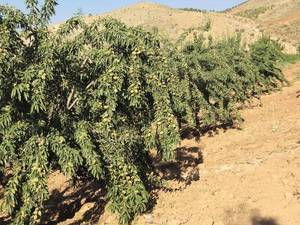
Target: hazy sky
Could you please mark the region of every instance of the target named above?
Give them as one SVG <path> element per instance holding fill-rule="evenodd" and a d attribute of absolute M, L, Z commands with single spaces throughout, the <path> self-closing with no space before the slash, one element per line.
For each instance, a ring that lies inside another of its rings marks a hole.
<path fill-rule="evenodd" d="M 142 1 L 134 0 L 97 0 L 58 0 L 58 6 L 56 10 L 56 14 L 52 20 L 52 22 L 58 22 L 63 21 L 69 18 L 80 9 L 81 9 L 84 14 L 97 14 L 110 11 L 114 9 L 130 5 Z M 164 4 L 175 8 L 190 7 L 202 9 L 217 10 L 222 10 L 231 7 L 244 1 L 245 0 L 153 0 L 153 2 Z M 24 9 L 24 0 L 0 0 L 0 4 L 7 4 L 12 5 L 20 9 Z"/>

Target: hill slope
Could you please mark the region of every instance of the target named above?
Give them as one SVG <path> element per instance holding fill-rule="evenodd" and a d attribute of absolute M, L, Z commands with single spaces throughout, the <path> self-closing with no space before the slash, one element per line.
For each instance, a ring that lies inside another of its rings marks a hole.
<path fill-rule="evenodd" d="M 129 25 L 137 26 L 141 26 L 148 30 L 150 30 L 156 27 L 165 35 L 172 39 L 178 38 L 183 31 L 191 27 L 198 27 L 203 25 L 209 21 L 211 22 L 211 34 L 216 38 L 226 35 L 232 34 L 240 30 L 245 31 L 245 37 L 247 40 L 251 40 L 259 34 L 259 30 L 253 21 L 242 18 L 235 19 L 235 16 L 217 13 L 208 13 L 194 12 L 175 9 L 163 5 L 152 3 L 139 3 L 125 8 L 119 9 L 109 13 L 93 17 L 87 18 L 88 21 L 99 17 L 100 16 L 110 16 L 120 20 Z"/>
<path fill-rule="evenodd" d="M 215 39 L 219 39 L 225 36 L 232 36 L 238 32 L 242 32 L 242 39 L 247 43 L 251 43 L 261 35 L 263 31 L 256 22 L 250 19 L 229 14 L 223 13 L 183 11 L 185 10 L 174 9 L 163 5 L 152 3 L 147 3 L 143 2 L 113 11 L 109 13 L 93 16 L 87 16 L 85 21 L 90 22 L 100 17 L 109 16 L 120 20 L 129 25 L 136 26 L 141 26 L 147 30 L 151 30 L 156 27 L 163 35 L 173 40 L 177 39 L 187 28 L 202 26 L 209 22 L 211 23 L 211 30 L 205 34 L 210 35 Z M 293 51 L 293 47 L 287 42 L 285 44 L 288 52 Z"/>
<path fill-rule="evenodd" d="M 280 39 L 287 53 L 295 53 L 296 51 L 297 41 L 294 41 L 299 37 L 294 35 L 300 33 L 300 28 L 295 26 L 293 29 L 295 30 L 299 29 L 299 31 L 289 34 L 288 38 L 284 38 L 284 30 L 278 36 L 277 32 L 272 31 L 277 28 L 270 23 L 265 22 L 261 23 L 256 19 L 240 16 L 240 13 L 258 7 L 262 7 L 269 2 L 272 2 L 269 0 L 252 0 L 245 3 L 224 13 L 218 12 L 207 12 L 187 11 L 179 9 L 170 8 L 170 7 L 155 3 L 143 2 L 128 6 L 108 13 L 91 16 L 85 16 L 86 22 L 90 23 L 96 19 L 104 17 L 112 17 L 121 21 L 130 26 L 140 26 L 149 31 L 157 28 L 160 33 L 171 40 L 175 40 L 186 30 L 193 27 L 200 27 L 210 23 L 210 30 L 204 33 L 205 36 L 212 36 L 212 38 L 216 40 L 231 36 L 241 32 L 243 42 L 248 44 L 253 42 L 264 33 L 268 33 L 275 39 Z M 291 29 L 292 25 L 285 28 L 287 29 Z M 276 0 L 275 1 L 281 2 L 284 0 Z M 285 0 L 288 1 L 297 1 L 295 0 Z M 54 28 L 58 26 L 56 25 L 51 27 Z M 264 4 L 260 2 L 268 2 Z"/>
<path fill-rule="evenodd" d="M 241 16 L 249 18 L 256 22 L 260 25 L 260 27 L 269 32 L 275 34 L 283 40 L 288 41 L 295 45 L 300 45 L 300 0 L 250 0 L 228 11 L 229 14 L 237 16 Z"/>

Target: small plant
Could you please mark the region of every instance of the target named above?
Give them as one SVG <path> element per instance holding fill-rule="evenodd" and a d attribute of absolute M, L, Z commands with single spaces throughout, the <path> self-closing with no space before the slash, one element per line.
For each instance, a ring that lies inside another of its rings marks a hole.
<path fill-rule="evenodd" d="M 208 18 L 204 26 L 203 25 L 203 30 L 207 32 L 211 29 L 212 23 L 210 18 Z"/>
<path fill-rule="evenodd" d="M 239 16 L 248 18 L 252 19 L 256 19 L 262 14 L 266 12 L 267 10 L 272 9 L 272 6 L 268 7 L 261 7 L 253 9 L 249 9 L 241 12 L 237 14 Z"/>
<path fill-rule="evenodd" d="M 195 12 L 206 13 L 207 11 L 208 10 L 204 10 L 195 8 L 179 8 L 179 10 L 188 11 Z"/>

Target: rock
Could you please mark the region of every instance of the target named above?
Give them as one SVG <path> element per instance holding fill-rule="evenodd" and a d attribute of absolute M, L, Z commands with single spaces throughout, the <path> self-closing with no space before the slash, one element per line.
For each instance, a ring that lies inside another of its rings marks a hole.
<path fill-rule="evenodd" d="M 145 221 L 147 224 L 153 224 L 153 215 L 151 214 L 146 214 L 144 215 Z"/>
<path fill-rule="evenodd" d="M 284 197 L 285 195 L 285 199 L 289 200 L 293 198 L 293 194 L 291 193 L 285 193 Z"/>

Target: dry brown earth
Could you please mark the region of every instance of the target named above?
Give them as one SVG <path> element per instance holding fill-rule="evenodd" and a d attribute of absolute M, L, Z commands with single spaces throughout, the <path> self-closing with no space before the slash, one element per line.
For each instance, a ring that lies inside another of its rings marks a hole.
<path fill-rule="evenodd" d="M 285 41 L 289 42 L 296 46 L 300 44 L 300 0 L 250 0 L 239 6 L 232 9 L 228 13 L 232 15 L 237 15 L 248 10 L 253 10 L 265 7 L 266 11 L 260 14 L 257 19 L 253 19 L 262 29 L 272 34 L 277 34 L 275 35 Z"/>
<path fill-rule="evenodd" d="M 104 17 L 112 17 L 132 26 L 141 26 L 145 29 L 150 31 L 154 28 L 158 29 L 162 35 L 172 40 L 175 40 L 188 28 L 204 26 L 209 20 L 211 24 L 211 30 L 208 32 L 204 32 L 205 37 L 211 35 L 213 39 L 217 40 L 232 36 L 238 33 L 242 33 L 242 40 L 248 44 L 253 42 L 264 33 L 266 32 L 266 27 L 262 27 L 261 24 L 253 20 L 235 15 L 235 13 L 222 13 L 206 12 L 208 13 L 186 11 L 175 9 L 159 4 L 144 2 L 136 4 L 113 11 L 109 13 L 92 16 L 86 16 L 85 19 L 89 24 L 96 19 Z M 289 53 L 293 53 L 296 51 L 293 40 L 290 44 L 290 39 L 286 38 L 284 42 L 282 42 L 285 47 L 285 51 Z M 277 33 L 273 31 L 272 36 L 274 39 L 278 39 Z"/>

